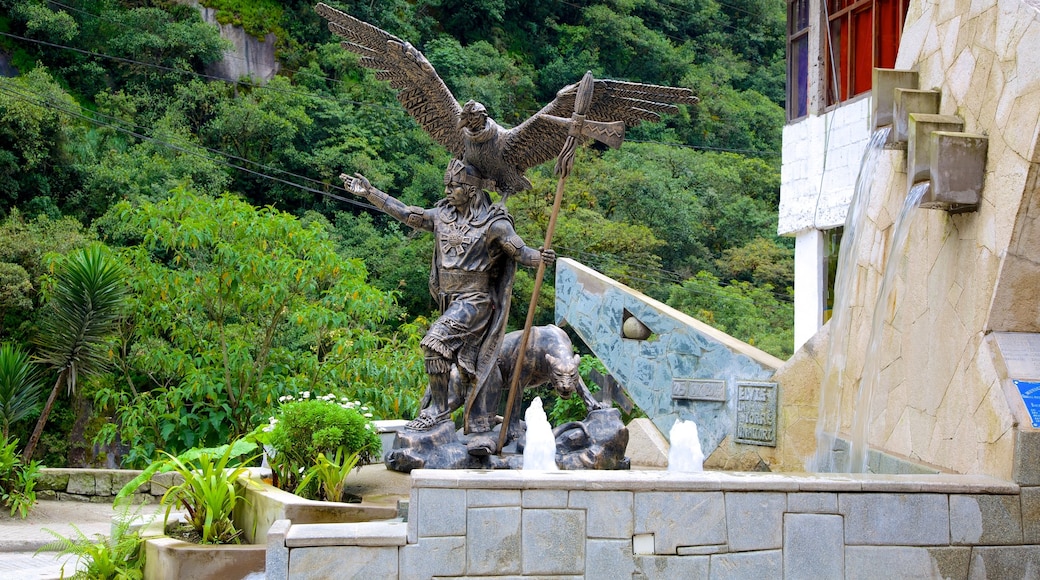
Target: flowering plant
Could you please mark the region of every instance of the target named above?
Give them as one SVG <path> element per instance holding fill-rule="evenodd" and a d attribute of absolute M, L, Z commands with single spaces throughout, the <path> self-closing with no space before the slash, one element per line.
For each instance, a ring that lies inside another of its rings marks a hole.
<path fill-rule="evenodd" d="M 342 498 L 329 495 L 342 495 L 343 481 L 353 466 L 370 463 L 379 457 L 381 450 L 380 440 L 371 422 L 371 412 L 358 401 L 352 401 L 330 394 L 312 398 L 310 392 L 304 391 L 298 397 L 286 396 L 279 399 L 281 405 L 278 415 L 270 419 L 268 424 L 258 431 L 257 437 L 268 449 L 268 460 L 272 470 L 275 486 L 305 497 L 337 501 Z"/>

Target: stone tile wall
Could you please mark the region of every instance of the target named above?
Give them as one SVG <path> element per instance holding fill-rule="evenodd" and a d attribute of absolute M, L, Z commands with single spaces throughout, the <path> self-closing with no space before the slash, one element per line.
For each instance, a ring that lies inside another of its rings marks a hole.
<path fill-rule="evenodd" d="M 570 326 L 603 363 L 629 396 L 666 437 L 677 418 L 697 422 L 701 445 L 706 455 L 710 454 L 736 432 L 737 381 L 767 381 L 784 362 L 775 357 L 728 335 L 572 260 L 562 258 L 556 262 L 556 324 Z M 724 382 L 723 400 L 690 400 L 673 397 L 673 381 L 679 379 L 706 379 Z M 627 339 L 622 334 L 622 321 L 627 312 L 647 326 L 653 333 L 648 340 Z M 753 469 L 761 460 L 756 454 L 746 465 L 725 466 L 729 468 Z"/>
<path fill-rule="evenodd" d="M 268 578 L 378 577 L 383 578 L 710 578 L 1025 578 L 1040 565 L 1038 490 L 982 476 L 930 475 L 898 476 L 807 476 L 713 472 L 681 475 L 658 471 L 609 472 L 439 471 L 415 470 L 409 519 L 406 524 L 295 525 L 282 520 L 268 534 Z"/>

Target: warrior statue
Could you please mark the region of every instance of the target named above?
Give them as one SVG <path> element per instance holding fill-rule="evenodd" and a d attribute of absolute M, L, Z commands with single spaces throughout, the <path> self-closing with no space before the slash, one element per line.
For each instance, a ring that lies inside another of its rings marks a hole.
<path fill-rule="evenodd" d="M 435 247 L 430 279 L 430 290 L 442 313 L 432 325 L 421 342 L 426 370 L 429 376 L 429 397 L 419 415 L 406 426 L 409 430 L 424 431 L 451 419 L 451 412 L 460 406 L 453 393 L 465 395 L 464 429 L 470 436 L 466 447 L 471 455 L 487 455 L 495 452 L 495 442 L 491 434 L 499 403 L 500 388 L 487 388 L 489 375 L 495 366 L 509 308 L 516 263 L 535 268 L 542 262 L 550 265 L 556 260 L 553 250 L 536 250 L 526 245 L 515 231 L 510 217 L 501 206 L 491 203 L 486 181 L 473 167 L 454 159 L 444 175 L 445 198 L 429 209 L 407 205 L 374 187 L 360 173 L 352 177 L 342 175 L 347 191 L 364 197 L 385 213 L 416 229 L 431 231 L 435 234 Z M 452 388 L 450 377 L 453 364 L 457 368 L 462 388 Z"/>

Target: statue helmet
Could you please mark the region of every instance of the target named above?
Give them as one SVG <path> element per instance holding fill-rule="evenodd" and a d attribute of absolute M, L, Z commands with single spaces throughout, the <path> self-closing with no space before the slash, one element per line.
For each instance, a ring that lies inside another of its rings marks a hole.
<path fill-rule="evenodd" d="M 494 181 L 489 179 L 482 178 L 476 168 L 457 159 L 452 159 L 448 166 L 444 176 L 444 185 L 457 184 L 469 185 L 479 189 L 487 189 L 494 190 Z"/>

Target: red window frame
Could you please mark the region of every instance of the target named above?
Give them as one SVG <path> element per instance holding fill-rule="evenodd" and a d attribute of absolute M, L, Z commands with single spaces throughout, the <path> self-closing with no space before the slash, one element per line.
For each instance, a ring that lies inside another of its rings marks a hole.
<path fill-rule="evenodd" d="M 871 90 L 873 68 L 890 68 L 894 66 L 909 0 L 825 0 L 827 27 L 826 43 L 829 48 L 825 53 L 826 102 L 828 106 L 841 103 Z"/>

